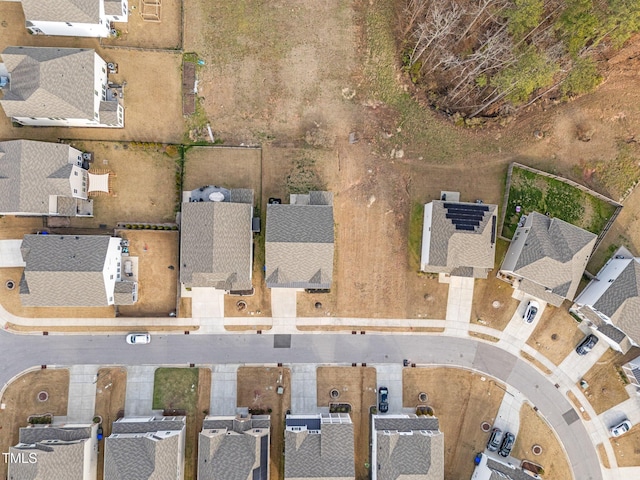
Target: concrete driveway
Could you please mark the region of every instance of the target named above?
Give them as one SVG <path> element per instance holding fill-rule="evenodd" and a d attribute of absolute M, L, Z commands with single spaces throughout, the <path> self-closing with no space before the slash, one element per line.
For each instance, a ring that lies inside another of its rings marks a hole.
<path fill-rule="evenodd" d="M 272 318 L 293 318 L 297 316 L 297 289 L 279 288 L 271 288 L 271 300 Z"/>
<path fill-rule="evenodd" d="M 72 423 L 90 423 L 95 415 L 95 403 L 97 378 L 97 373 L 100 367 L 97 365 L 74 365 L 69 368 L 70 377 L 69 382 L 67 417 L 67 422 Z"/>
<path fill-rule="evenodd" d="M 127 369 L 127 379 L 125 403 L 125 416 L 149 416 L 152 412 L 155 371 L 157 367 L 153 366 L 129 366 Z"/>
<path fill-rule="evenodd" d="M 600 339 L 590 352 L 582 356 L 576 353 L 574 348 L 559 366 L 559 369 L 567 374 L 574 382 L 578 382 L 584 375 L 601 357 L 608 349 L 609 345 L 605 341 Z"/>
<path fill-rule="evenodd" d="M 532 333 L 543 314 L 548 303 L 528 296 L 523 298 L 513 315 L 509 323 L 504 330 L 501 341 L 521 347 L 525 344 L 529 337 Z M 527 308 L 529 301 L 536 301 L 539 305 L 538 312 L 533 322 L 529 324 L 524 321 L 523 316 Z"/>
<path fill-rule="evenodd" d="M 317 364 L 295 364 L 291 366 L 291 413 L 296 414 L 315 413 L 318 411 L 317 398 Z"/>
<path fill-rule="evenodd" d="M 448 298 L 447 302 L 446 321 L 450 320 L 460 322 L 470 322 L 475 278 L 451 276 L 450 278 Z"/>
<path fill-rule="evenodd" d="M 192 318 L 224 318 L 224 298 L 225 292 L 218 289 L 197 287 L 192 289 L 191 293 L 192 303 Z"/>
<path fill-rule="evenodd" d="M 383 364 L 375 365 L 377 378 L 377 388 L 384 387 L 388 387 L 388 398 L 389 407 L 388 414 L 399 414 L 403 413 L 403 401 L 402 403 L 403 389 L 402 375 L 403 367 L 399 362 L 398 364 Z"/>
<path fill-rule="evenodd" d="M 20 249 L 22 239 L 15 240 L 11 239 L 12 240 L 0 240 L 0 268 L 5 267 L 5 268 L 12 267 L 23 267 L 25 266 Z"/>
<path fill-rule="evenodd" d="M 211 415 L 235 415 L 237 408 L 237 372 L 239 365 L 235 364 L 223 364 L 212 366 L 211 388 L 210 401 L 210 411 Z"/>

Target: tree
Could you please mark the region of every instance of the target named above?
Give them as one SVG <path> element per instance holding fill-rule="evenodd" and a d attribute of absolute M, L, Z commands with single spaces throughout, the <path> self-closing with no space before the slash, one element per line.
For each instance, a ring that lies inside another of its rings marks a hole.
<path fill-rule="evenodd" d="M 537 27 L 544 12 L 544 0 L 514 0 L 513 5 L 505 10 L 505 16 L 509 22 L 509 30 L 515 39 L 520 39 L 533 28 Z"/>
<path fill-rule="evenodd" d="M 594 90 L 602 82 L 602 77 L 598 72 L 596 64 L 594 60 L 588 57 L 577 59 L 568 75 L 562 84 L 561 91 L 564 95 L 580 95 Z"/>

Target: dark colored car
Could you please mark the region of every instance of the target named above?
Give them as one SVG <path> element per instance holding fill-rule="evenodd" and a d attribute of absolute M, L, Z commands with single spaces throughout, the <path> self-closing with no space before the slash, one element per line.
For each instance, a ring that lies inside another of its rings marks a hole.
<path fill-rule="evenodd" d="M 507 457 L 509 456 L 515 442 L 515 437 L 512 433 L 508 432 L 504 435 L 498 454 L 503 457 Z"/>
<path fill-rule="evenodd" d="M 493 428 L 491 432 L 489 440 L 487 444 L 487 449 L 492 452 L 497 451 L 501 444 L 503 435 L 502 431 L 498 428 Z"/>
<path fill-rule="evenodd" d="M 576 348 L 576 353 L 579 355 L 585 355 L 590 352 L 593 348 L 598 342 L 598 337 L 593 334 L 589 334 L 580 342 Z"/>
<path fill-rule="evenodd" d="M 388 412 L 388 389 L 385 387 L 380 387 L 378 391 L 379 395 L 379 404 L 378 408 L 379 412 L 384 413 Z"/>

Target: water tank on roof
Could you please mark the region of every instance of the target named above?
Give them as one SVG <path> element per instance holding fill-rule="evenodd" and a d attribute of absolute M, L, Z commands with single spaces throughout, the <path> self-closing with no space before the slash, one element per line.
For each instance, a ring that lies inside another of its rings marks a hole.
<path fill-rule="evenodd" d="M 213 202 L 220 202 L 224 201 L 224 194 L 221 192 L 212 192 L 209 196 L 209 200 Z"/>

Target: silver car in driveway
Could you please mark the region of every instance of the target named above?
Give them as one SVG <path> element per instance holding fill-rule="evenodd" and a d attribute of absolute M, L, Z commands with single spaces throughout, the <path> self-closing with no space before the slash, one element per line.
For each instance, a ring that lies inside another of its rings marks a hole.
<path fill-rule="evenodd" d="M 617 437 L 622 435 L 626 433 L 630 430 L 632 426 L 631 422 L 627 419 L 624 420 L 624 421 L 615 426 L 610 429 L 610 432 L 613 437 Z"/>
<path fill-rule="evenodd" d="M 523 319 L 526 323 L 531 324 L 535 319 L 540 307 L 538 302 L 532 300 L 528 302 L 527 307 L 523 315 Z"/>

